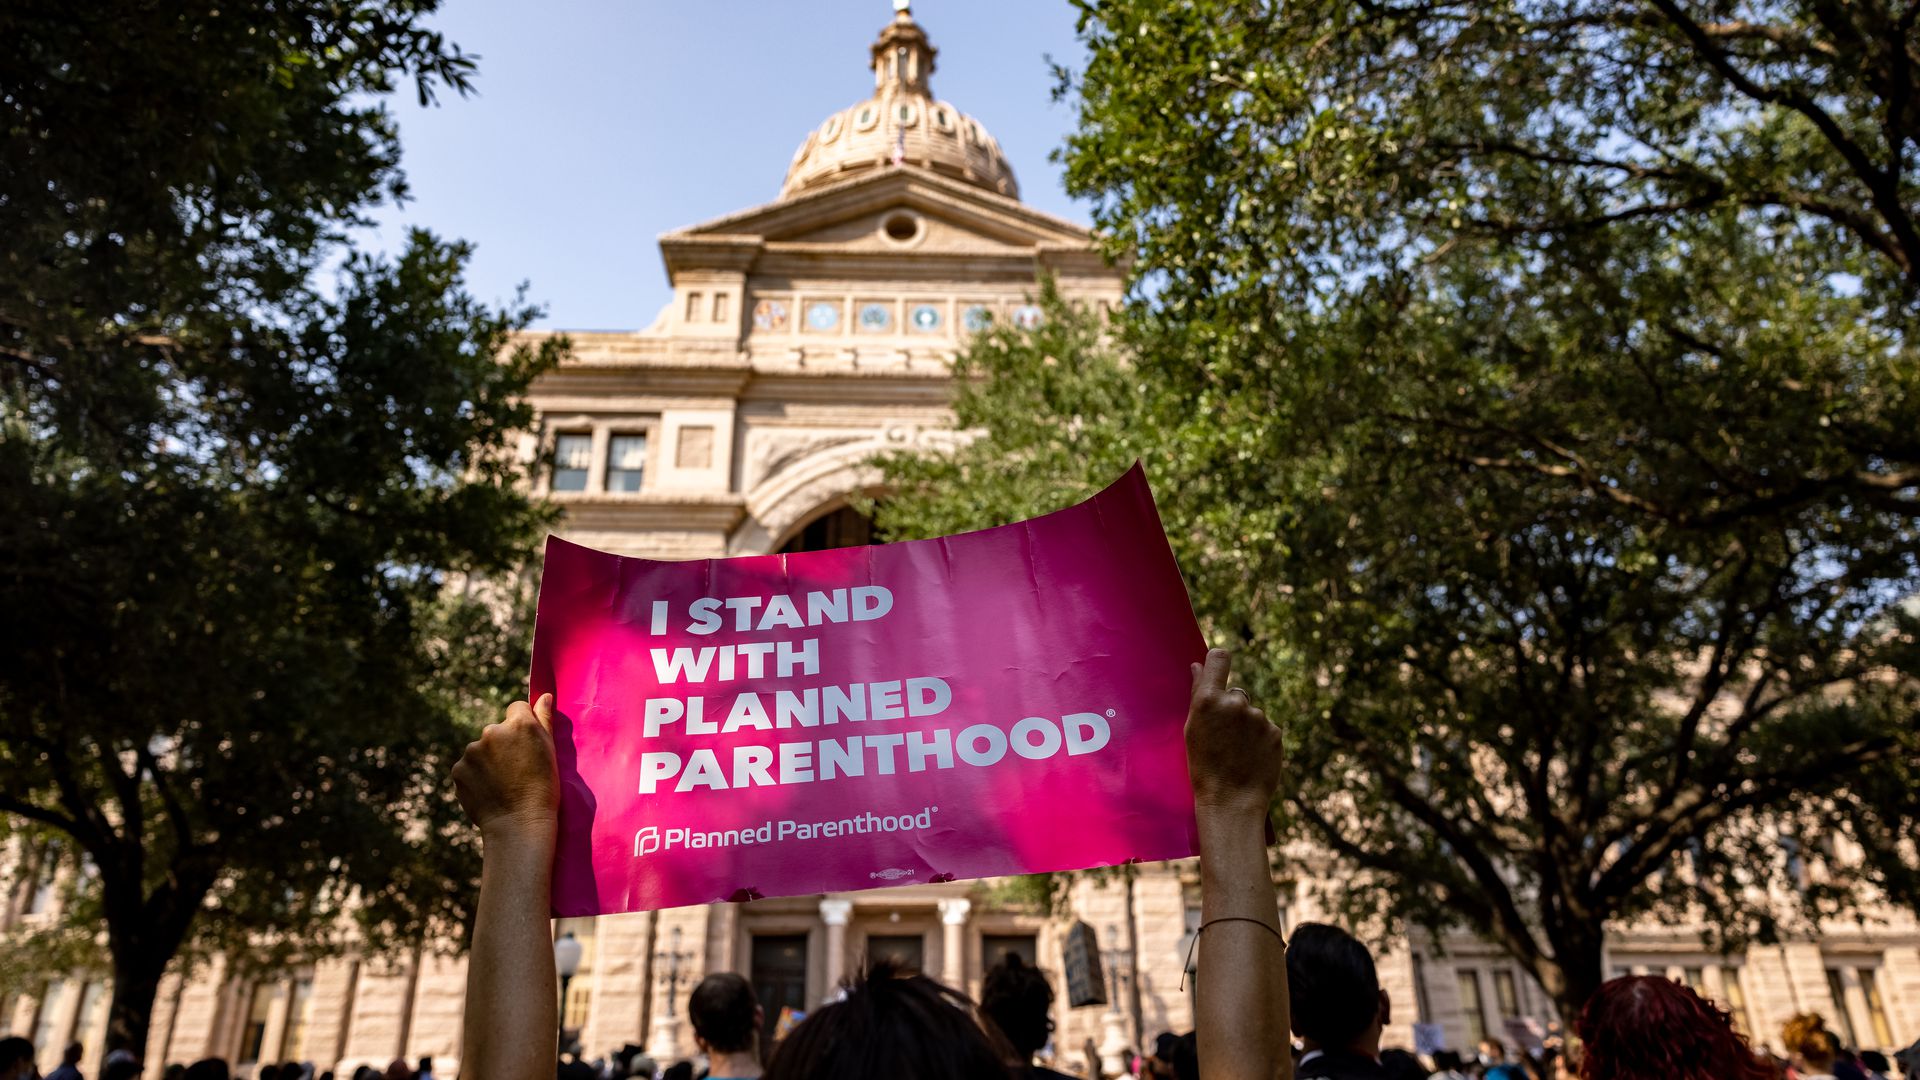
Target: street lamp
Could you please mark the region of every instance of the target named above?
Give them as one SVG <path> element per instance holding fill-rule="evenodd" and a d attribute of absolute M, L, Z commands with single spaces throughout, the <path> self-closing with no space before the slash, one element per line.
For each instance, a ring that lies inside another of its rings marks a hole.
<path fill-rule="evenodd" d="M 679 1057 L 677 1007 L 677 999 L 683 965 L 693 959 L 691 951 L 682 951 L 682 928 L 672 927 L 668 936 L 666 949 L 654 952 L 652 956 L 652 972 L 665 971 L 657 980 L 657 985 L 666 990 L 665 1010 L 656 1010 L 652 1014 L 647 1053 L 657 1061 L 668 1061 Z"/>
<path fill-rule="evenodd" d="M 1109 978 L 1108 997 L 1109 1008 L 1101 1020 L 1103 1035 L 1099 1049 L 1101 1071 L 1107 1075 L 1119 1075 L 1127 1071 L 1129 1051 L 1139 1049 L 1139 1037 L 1137 1031 L 1129 1041 L 1127 1020 L 1122 1008 L 1121 1001 L 1132 982 L 1132 951 L 1122 948 L 1118 928 L 1110 924 L 1106 929 L 1106 944 L 1101 950 L 1101 965 Z"/>
<path fill-rule="evenodd" d="M 1104 951 L 1111 960 L 1110 968 L 1117 984 L 1116 990 L 1120 991 L 1110 996 L 1111 1010 L 1117 1013 L 1121 1010 L 1120 1000 L 1132 980 L 1132 951 L 1122 947 L 1117 926 L 1111 924 L 1107 927 L 1108 945 Z"/>
<path fill-rule="evenodd" d="M 560 986 L 560 1013 L 558 1026 L 561 1030 L 563 1044 L 566 1019 L 567 996 L 570 982 L 579 969 L 584 949 L 572 931 L 568 931 L 553 943 L 553 955 Z"/>
<path fill-rule="evenodd" d="M 692 959 L 692 954 L 681 950 L 682 934 L 681 928 L 676 926 L 670 930 L 668 950 L 656 954 L 656 961 L 665 965 L 667 972 L 664 980 L 667 990 L 666 1015 L 669 1019 L 676 1017 L 676 1000 L 681 977 L 681 968 L 683 963 Z"/>

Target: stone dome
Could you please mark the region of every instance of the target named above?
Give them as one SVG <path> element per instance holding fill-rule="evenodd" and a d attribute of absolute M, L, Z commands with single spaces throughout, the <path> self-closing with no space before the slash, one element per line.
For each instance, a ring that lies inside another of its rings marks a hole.
<path fill-rule="evenodd" d="M 870 48 L 876 89 L 870 98 L 833 114 L 809 134 L 794 156 L 781 191 L 782 199 L 857 174 L 906 164 L 923 167 L 1015 199 L 1019 186 L 998 144 L 979 122 L 931 95 L 928 84 L 936 52 L 902 0 L 895 0 L 896 16 Z"/>

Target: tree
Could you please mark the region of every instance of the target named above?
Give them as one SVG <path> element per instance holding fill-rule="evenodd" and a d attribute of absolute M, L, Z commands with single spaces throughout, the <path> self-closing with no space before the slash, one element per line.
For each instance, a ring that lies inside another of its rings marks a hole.
<path fill-rule="evenodd" d="M 469 248 L 417 232 L 393 261 L 351 254 L 346 241 L 371 205 L 404 194 L 394 124 L 378 100 L 410 77 L 424 102 L 439 85 L 465 91 L 472 61 L 423 25 L 433 2 L 292 3 L 207 8 L 86 0 L 9 5 L 0 16 L 0 230 L 9 240 L 0 271 L 0 592 L 9 620 L 0 635 L 0 810 L 60 841 L 78 864 L 83 907 L 103 920 L 113 982 L 107 1046 L 143 1052 L 156 988 L 169 962 L 190 943 L 322 953 L 351 935 L 376 949 L 458 931 L 475 866 L 443 776 L 468 736 L 473 705 L 525 671 L 497 617 L 547 511 L 526 498 L 516 440 L 531 418 L 521 394 L 565 345 L 523 346 L 512 335 L 537 313 L 522 302 L 494 311 L 462 287 Z"/>
<path fill-rule="evenodd" d="M 1249 686 L 1288 720 L 1296 785 L 1279 809 L 1283 829 L 1339 858 L 1346 915 L 1477 930 L 1502 944 L 1571 1016 L 1600 982 L 1605 927 L 1641 917 L 1703 924 L 1726 947 L 1796 931 L 1809 919 L 1916 901 L 1914 772 L 1919 759 L 1920 368 L 1912 340 L 1920 289 L 1913 256 L 1914 24 L 1920 5 L 1306 2 L 1080 3 L 1087 66 L 1061 76 L 1081 115 L 1064 153 L 1071 190 L 1094 199 L 1096 223 L 1134 259 L 1135 291 L 1116 351 L 1086 359 L 1092 394 L 1037 395 L 1039 348 L 988 346 L 969 360 L 958 409 L 985 437 L 953 458 L 894 469 L 902 490 L 882 524 L 900 531 L 1005 518 L 1107 478 L 1125 452 L 1147 457 L 1197 605 L 1216 637 L 1250 651 Z M 1061 439 L 1103 447 L 1077 471 Z M 1135 391 L 1116 402 L 1100 389 L 1124 377 Z"/>

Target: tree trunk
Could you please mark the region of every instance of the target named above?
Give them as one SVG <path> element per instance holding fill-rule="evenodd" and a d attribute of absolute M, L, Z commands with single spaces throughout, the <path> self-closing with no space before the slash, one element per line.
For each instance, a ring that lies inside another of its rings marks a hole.
<path fill-rule="evenodd" d="M 1565 1027 L 1570 1032 L 1585 1006 L 1604 981 L 1603 964 L 1604 933 L 1564 932 L 1551 941 L 1556 958 L 1546 961 L 1542 981 L 1543 987 L 1553 1000 Z"/>
<path fill-rule="evenodd" d="M 112 987 L 105 1046 L 107 1052 L 124 1049 L 145 1060 L 152 1014 L 159 986 L 169 957 L 151 957 L 143 954 L 123 955 L 117 949 L 113 958 Z M 156 1076 L 165 1063 L 148 1063 L 150 1073 Z"/>
<path fill-rule="evenodd" d="M 139 889 L 137 876 L 102 873 L 102 897 L 112 969 L 112 988 L 105 1045 L 107 1052 L 123 1048 L 144 1061 L 157 991 L 166 970 L 185 941 L 212 881 L 211 872 L 187 872 L 176 866 L 174 874 L 148 894 Z M 157 1070 L 166 1063 L 148 1063 Z"/>

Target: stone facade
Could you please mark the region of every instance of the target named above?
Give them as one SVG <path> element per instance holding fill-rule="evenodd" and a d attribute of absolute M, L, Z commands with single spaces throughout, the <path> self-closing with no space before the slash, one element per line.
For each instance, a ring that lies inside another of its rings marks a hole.
<path fill-rule="evenodd" d="M 930 95 L 934 48 L 904 10 L 873 45 L 875 96 L 834 114 L 805 139 L 776 201 L 665 235 L 659 242 L 675 293 L 646 331 L 571 333 L 575 357 L 533 390 L 541 422 L 522 452 L 553 456 L 537 487 L 565 508 L 567 538 L 605 550 L 670 560 L 761 553 L 865 541 L 865 522 L 845 507 L 848 495 L 874 489 L 877 451 L 938 448 L 949 440 L 949 358 L 986 319 L 1031 323 L 1039 275 L 1052 274 L 1067 300 L 1102 307 L 1120 302 L 1123 273 L 1100 259 L 1085 228 L 1025 207 L 997 145 L 975 121 Z M 1182 988 L 1185 937 L 1198 921 L 1197 873 L 1184 863 L 1141 866 L 1132 886 L 1133 933 L 1127 933 L 1128 887 L 1117 878 L 1075 881 L 1059 916 L 1010 900 L 1005 882 L 961 882 L 577 920 L 556 925 L 582 943 L 582 967 L 567 988 L 565 1023 L 592 1057 L 635 1042 L 667 1060 L 693 1051 L 683 1006 L 687 989 L 708 971 L 735 970 L 754 978 L 771 1013 L 816 1008 L 863 955 L 894 953 L 972 994 L 999 953 L 1017 948 L 1057 974 L 1067 928 L 1078 918 L 1097 929 L 1115 970 L 1139 982 L 1138 1036 L 1123 988 L 1114 1007 L 1057 1008 L 1057 1064 L 1078 1070 L 1090 1042 L 1111 1071 L 1123 1046 L 1192 1027 L 1191 981 Z M 220 1055 L 249 1070 L 259 1060 L 302 1060 L 344 1076 L 357 1066 L 432 1055 L 443 1077 L 458 1070 L 464 962 L 431 955 L 330 961 L 263 980 L 233 975 L 219 961 L 163 985 L 146 1060 L 157 1064 Z M 1684 929 L 1631 930 L 1615 935 L 1610 970 L 1665 973 L 1712 993 L 1771 1044 L 1790 1013 L 1822 1011 L 1859 1045 L 1892 1048 L 1920 1037 L 1920 927 L 1891 915 L 1878 922 L 1829 926 L 1815 938 L 1726 958 L 1709 953 Z M 1522 1018 L 1544 1025 L 1553 1011 L 1542 993 L 1492 946 L 1463 937 L 1435 943 L 1416 936 L 1377 950 L 1383 982 L 1396 1005 L 1388 1042 L 1410 1047 L 1414 1022 L 1439 1024 L 1455 1048 Z M 91 1042 L 88 1061 L 98 1063 L 106 1003 L 102 983 L 71 979 L 0 1004 L 0 1026 L 38 1036 L 43 1071 L 71 1037 Z M 19 849 L 1 930 L 49 916 L 32 853 Z M 1317 915 L 1313 884 L 1283 886 L 1283 925 Z"/>

